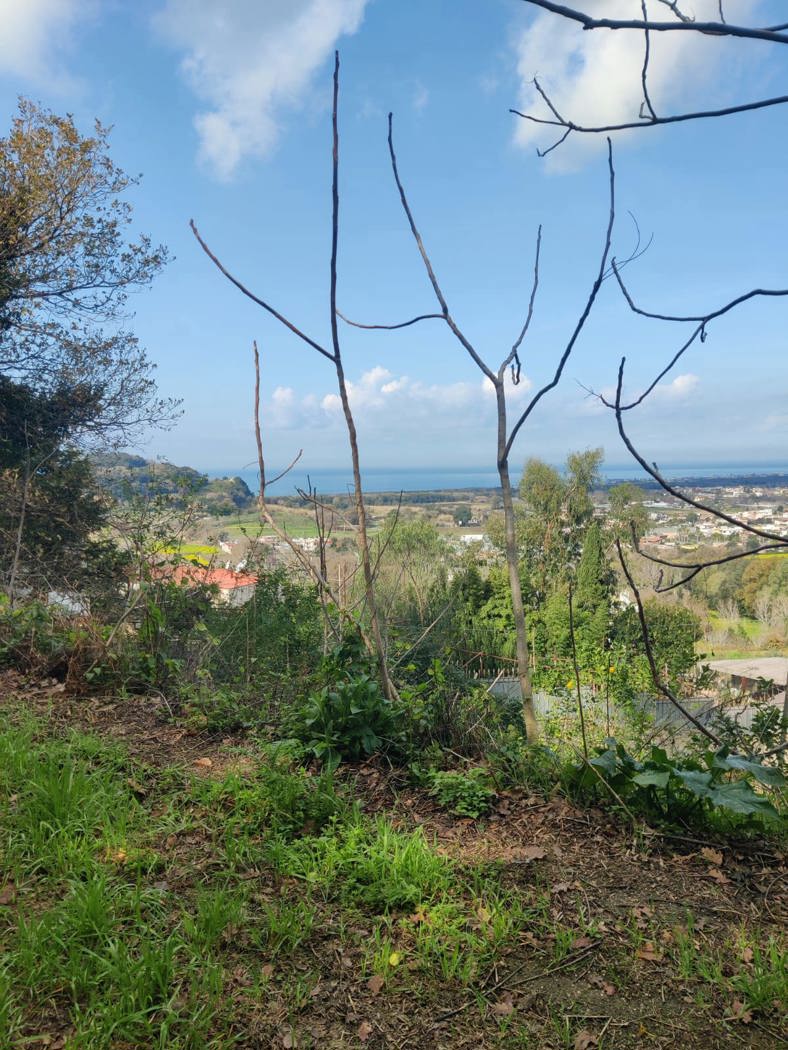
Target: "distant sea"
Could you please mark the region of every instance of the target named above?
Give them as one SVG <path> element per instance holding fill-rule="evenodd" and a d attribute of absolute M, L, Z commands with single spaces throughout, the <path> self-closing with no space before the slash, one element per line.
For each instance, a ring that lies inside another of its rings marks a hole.
<path fill-rule="evenodd" d="M 403 468 L 372 468 L 362 472 L 365 492 L 407 492 L 466 489 L 491 489 L 500 486 L 496 470 L 430 467 L 417 469 Z M 662 473 L 668 480 L 739 477 L 751 476 L 755 479 L 773 475 L 788 475 L 788 464 L 779 463 L 729 465 L 721 464 L 693 465 L 689 464 L 659 465 Z M 280 481 L 269 487 L 268 494 L 281 496 L 293 494 L 296 488 L 307 488 L 310 479 L 313 487 L 325 495 L 345 493 L 352 489 L 352 475 L 350 469 L 316 469 L 309 472 L 295 468 Z M 636 465 L 604 466 L 602 473 L 606 482 L 649 480 L 640 467 Z M 255 493 L 259 485 L 257 470 L 250 469 L 234 470 L 205 470 L 209 477 L 240 476 Z M 512 473 L 513 484 L 519 483 L 519 474 Z M 272 468 L 270 472 L 273 477 L 279 468 Z"/>

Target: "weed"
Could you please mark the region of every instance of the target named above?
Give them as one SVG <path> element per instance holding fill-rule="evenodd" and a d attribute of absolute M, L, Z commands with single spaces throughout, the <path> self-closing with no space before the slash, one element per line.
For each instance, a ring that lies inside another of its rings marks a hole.
<path fill-rule="evenodd" d="M 442 807 L 457 815 L 476 819 L 489 811 L 495 792 L 489 784 L 488 776 L 485 770 L 476 768 L 464 773 L 457 771 L 432 771 L 427 775 L 430 786 L 430 793 Z"/>

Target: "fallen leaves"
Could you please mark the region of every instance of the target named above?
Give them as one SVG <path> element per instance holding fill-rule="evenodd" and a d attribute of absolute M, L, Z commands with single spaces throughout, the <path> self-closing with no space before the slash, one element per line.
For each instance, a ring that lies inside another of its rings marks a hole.
<path fill-rule="evenodd" d="M 708 875 L 720 885 L 725 885 L 730 884 L 731 880 L 719 869 L 715 867 L 708 868 Z"/>
<path fill-rule="evenodd" d="M 528 846 L 517 850 L 516 855 L 514 859 L 524 863 L 528 863 L 537 860 L 544 859 L 547 855 L 547 851 L 543 847 L 537 846 Z"/>
<path fill-rule="evenodd" d="M 652 941 L 645 941 L 642 947 L 636 951 L 636 957 L 645 961 L 656 962 L 660 962 L 664 957 L 662 953 L 657 949 Z"/>
<path fill-rule="evenodd" d="M 213 767 L 213 760 L 207 757 L 202 757 L 195 759 L 193 764 L 198 767 L 208 769 Z"/>
<path fill-rule="evenodd" d="M 587 1030 L 583 1028 L 577 1035 L 574 1042 L 574 1050 L 591 1050 L 599 1045 L 597 1037 Z"/>
<path fill-rule="evenodd" d="M 700 855 L 711 864 L 719 867 L 723 862 L 723 856 L 722 852 L 716 850 L 705 846 L 700 852 Z"/>
<path fill-rule="evenodd" d="M 745 1003 L 738 999 L 733 1001 L 731 1008 L 731 1014 L 725 1019 L 738 1021 L 745 1024 L 750 1024 L 753 1019 L 752 1011 L 747 1008 Z"/>
<path fill-rule="evenodd" d="M 367 987 L 372 995 L 379 995 L 385 984 L 385 979 L 383 976 L 376 974 L 371 977 L 367 982 Z"/>
<path fill-rule="evenodd" d="M 492 1005 L 492 1013 L 498 1017 L 505 1017 L 511 1015 L 514 1010 L 514 1005 L 511 993 L 505 993 L 497 1002 Z"/>
<path fill-rule="evenodd" d="M 367 1042 L 373 1032 L 373 1027 L 369 1022 L 363 1021 L 359 1026 L 357 1033 L 358 1037 L 361 1042 Z"/>

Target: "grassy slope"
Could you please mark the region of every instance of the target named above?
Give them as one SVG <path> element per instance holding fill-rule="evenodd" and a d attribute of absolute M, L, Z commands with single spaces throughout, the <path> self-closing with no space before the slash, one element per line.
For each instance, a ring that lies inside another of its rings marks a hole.
<path fill-rule="evenodd" d="M 724 857 L 662 853 L 559 800 L 505 799 L 486 828 L 429 811 L 429 800 L 404 790 L 397 805 L 381 772 L 333 780 L 315 776 L 250 743 L 230 752 L 141 718 L 131 707 L 122 710 L 100 738 L 69 729 L 66 704 L 58 697 L 57 722 L 32 722 L 16 700 L 0 736 L 0 1046 L 23 1047 L 47 1037 L 49 1047 L 111 1048 L 292 1047 L 694 1047 L 773 1046 L 779 1023 L 777 1000 L 786 993 L 786 958 L 774 912 L 780 905 L 771 869 L 769 909 L 731 853 Z M 111 741 L 121 731 L 147 765 Z M 171 749 L 152 750 L 151 740 L 172 742 Z M 85 707 L 72 705 L 72 720 L 81 720 Z"/>

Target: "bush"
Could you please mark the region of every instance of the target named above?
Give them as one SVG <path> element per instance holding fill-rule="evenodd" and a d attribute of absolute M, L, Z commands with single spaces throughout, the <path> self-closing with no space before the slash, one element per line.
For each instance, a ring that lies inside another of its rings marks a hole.
<path fill-rule="evenodd" d="M 715 752 L 705 752 L 699 760 L 687 756 L 679 760 L 670 758 L 662 748 L 652 746 L 649 759 L 642 763 L 632 757 L 622 745 L 611 739 L 589 762 L 594 769 L 585 764 L 576 766 L 576 787 L 581 791 L 595 792 L 602 790 L 600 775 L 632 809 L 651 819 L 673 822 L 680 820 L 702 824 L 708 823 L 712 815 L 722 811 L 760 823 L 781 819 L 769 798 L 753 789 L 752 780 L 768 787 L 781 788 L 786 782 L 781 770 L 729 753 L 725 747 Z"/>
<path fill-rule="evenodd" d="M 488 812 L 496 793 L 489 783 L 488 774 L 482 768 L 474 768 L 465 773 L 457 771 L 430 771 L 427 776 L 430 787 L 429 792 L 442 807 L 457 815 L 475 819 Z"/>
<path fill-rule="evenodd" d="M 304 744 L 308 751 L 330 768 L 335 768 L 342 759 L 358 760 L 381 750 L 402 747 L 401 720 L 402 712 L 384 696 L 377 681 L 366 673 L 360 673 L 311 694 L 291 718 L 289 728 L 293 735 Z"/>

